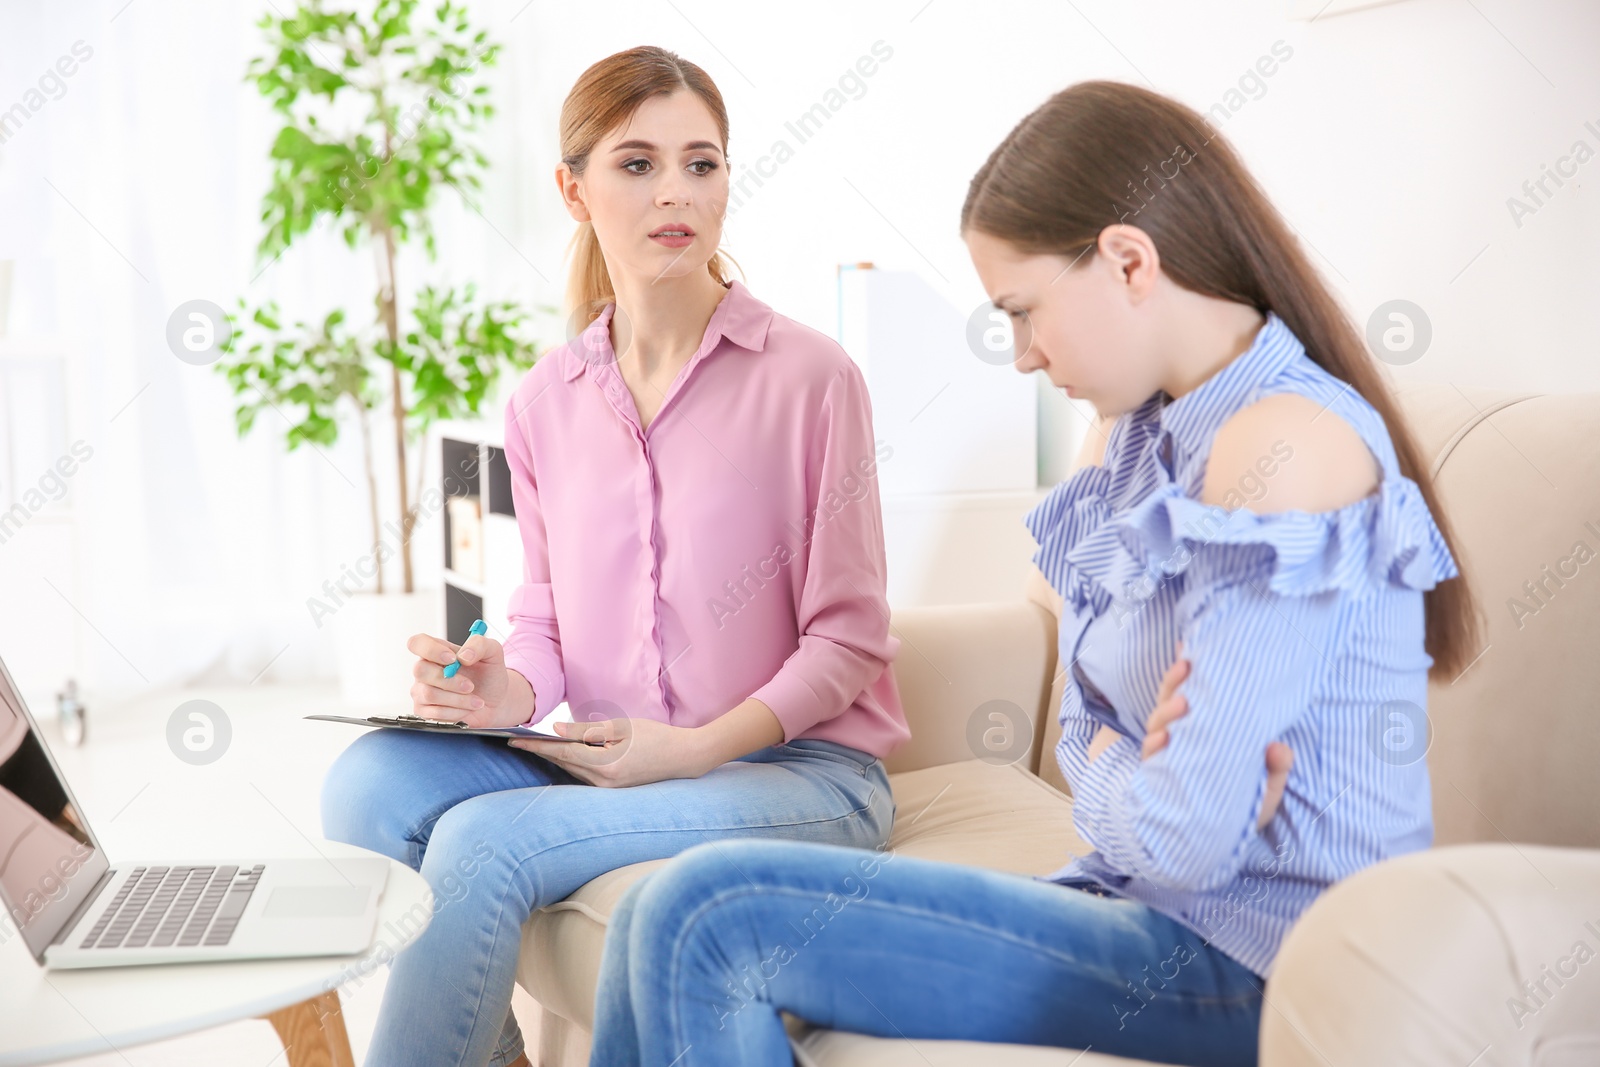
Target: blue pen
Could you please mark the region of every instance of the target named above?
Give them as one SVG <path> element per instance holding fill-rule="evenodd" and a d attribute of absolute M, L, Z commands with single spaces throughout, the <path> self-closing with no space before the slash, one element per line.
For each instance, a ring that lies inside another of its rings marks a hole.
<path fill-rule="evenodd" d="M 461 666 L 459 659 L 443 667 L 443 677 L 447 679 L 454 677 Z M 487 627 L 484 621 L 480 619 L 474 622 L 469 629 L 469 635 L 484 635 L 487 631 Z"/>

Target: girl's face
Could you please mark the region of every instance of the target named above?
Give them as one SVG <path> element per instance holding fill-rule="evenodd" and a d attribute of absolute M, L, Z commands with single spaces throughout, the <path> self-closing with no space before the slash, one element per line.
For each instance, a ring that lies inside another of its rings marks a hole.
<path fill-rule="evenodd" d="M 1148 302 L 1157 269 L 1153 247 L 1144 233 L 1131 226 L 1115 226 L 1103 231 L 1096 246 L 1075 260 L 1060 255 L 1023 253 L 1008 241 L 971 229 L 963 234 L 977 273 L 992 301 L 1011 319 L 1015 335 L 1016 369 L 1025 374 L 1039 369 L 1070 397 L 1090 401 L 1101 415 L 1114 416 L 1134 409 L 1159 390 L 1160 371 L 1155 362 Z"/>
<path fill-rule="evenodd" d="M 583 176 L 576 177 L 564 162 L 557 167 L 557 178 L 570 214 L 577 221 L 592 221 L 608 270 L 614 278 L 627 272 L 651 282 L 703 270 L 721 242 L 723 216 L 728 197 L 728 175 L 718 127 L 710 111 L 695 93 L 684 90 L 647 99 L 622 126 L 602 137 L 593 150 Z"/>

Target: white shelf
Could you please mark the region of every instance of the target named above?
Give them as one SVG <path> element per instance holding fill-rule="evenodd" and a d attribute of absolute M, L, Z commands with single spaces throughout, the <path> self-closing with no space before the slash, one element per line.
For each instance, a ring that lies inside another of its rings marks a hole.
<path fill-rule="evenodd" d="M 448 567 L 443 570 L 444 581 L 451 586 L 480 597 L 485 595 L 485 583 L 461 575 Z"/>

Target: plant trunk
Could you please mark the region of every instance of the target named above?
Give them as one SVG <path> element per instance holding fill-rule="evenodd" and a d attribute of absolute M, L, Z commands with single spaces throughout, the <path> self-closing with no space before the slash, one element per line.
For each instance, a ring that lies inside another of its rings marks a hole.
<path fill-rule="evenodd" d="M 411 554 L 412 527 L 417 519 L 410 508 L 405 431 L 405 408 L 400 371 L 396 363 L 391 360 L 391 409 L 396 444 L 397 484 L 401 517 L 401 537 L 400 554 L 403 580 L 402 591 L 409 594 L 415 590 Z M 392 352 L 399 358 L 398 291 L 396 276 L 396 248 L 392 229 L 385 224 L 382 228 L 384 285 L 380 294 L 381 312 Z"/>
<path fill-rule="evenodd" d="M 374 558 L 377 562 L 376 571 L 376 594 L 384 594 L 384 576 L 377 483 L 373 460 L 371 432 L 368 412 L 359 395 L 353 395 L 358 412 L 368 490 L 370 519 L 372 531 Z"/>

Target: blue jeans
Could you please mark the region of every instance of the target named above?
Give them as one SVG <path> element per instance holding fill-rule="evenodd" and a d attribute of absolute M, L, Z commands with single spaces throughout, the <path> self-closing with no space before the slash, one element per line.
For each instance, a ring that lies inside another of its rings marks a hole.
<path fill-rule="evenodd" d="M 684 1067 L 789 1065 L 791 1053 L 780 1010 L 822 1027 L 892 1038 L 973 1040 L 1080 1048 L 1142 1059 L 1197 1065 L 1255 1064 L 1264 979 L 1201 941 L 1192 930 L 1137 901 L 982 869 L 821 845 L 747 841 L 690 850 L 629 888 L 611 917 L 600 976 L 591 1067 Z"/>
<path fill-rule="evenodd" d="M 510 1008 L 524 924 L 534 910 L 563 899 L 591 879 L 625 865 L 672 856 L 693 845 L 741 837 L 773 837 L 874 848 L 888 839 L 894 803 L 881 762 L 864 752 L 822 740 L 801 740 L 766 748 L 699 777 L 617 789 L 584 785 L 552 763 L 496 740 L 380 729 L 357 738 L 331 766 L 321 794 L 324 836 L 388 855 L 421 871 L 436 895 L 432 920 L 418 939 L 394 957 L 367 1063 L 384 1067 L 507 1064 L 523 1051 L 522 1037 Z"/>

